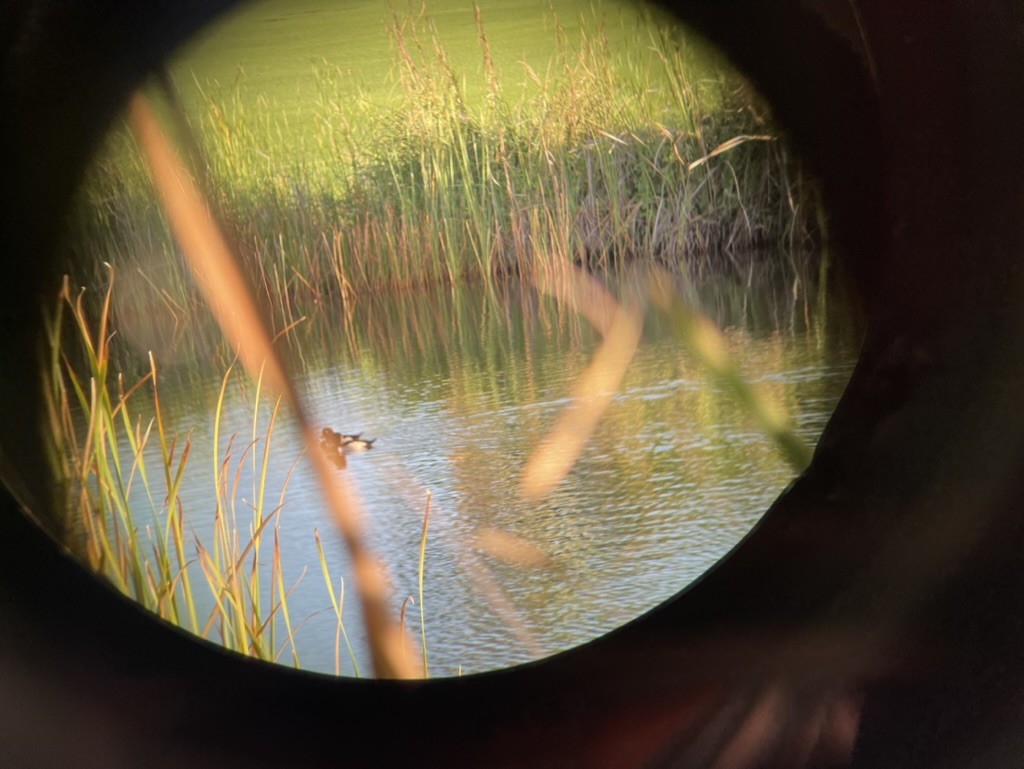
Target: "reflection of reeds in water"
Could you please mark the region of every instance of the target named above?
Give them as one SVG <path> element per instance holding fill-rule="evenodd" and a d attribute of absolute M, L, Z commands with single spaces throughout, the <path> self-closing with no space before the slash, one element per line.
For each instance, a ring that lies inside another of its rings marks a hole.
<path fill-rule="evenodd" d="M 604 318 L 618 303 L 606 290 L 591 293 L 597 300 L 580 300 L 593 279 L 581 274 L 574 288 L 552 286 L 546 295 L 527 290 L 475 294 L 472 303 L 443 291 L 432 301 L 415 302 L 383 296 L 357 308 L 352 318 L 351 354 L 360 354 L 360 365 L 405 387 L 434 377 L 442 370 L 452 386 L 447 405 L 453 422 L 478 412 L 488 404 L 537 401 L 550 385 L 530 356 L 546 348 L 554 338 L 573 338 L 576 352 L 562 359 L 558 369 L 585 369 L 587 353 L 600 343 L 601 334 L 589 329 L 584 317 Z M 216 462 L 218 524 L 223 526 L 211 541 L 192 542 L 179 508 L 160 513 L 177 521 L 164 548 L 169 566 L 136 568 L 137 573 L 169 574 L 174 590 L 166 590 L 165 606 L 153 607 L 191 627 L 183 590 L 194 590 L 180 564 L 197 556 L 207 588 L 202 594 L 222 596 L 215 614 L 199 611 L 197 628 L 249 653 L 296 656 L 292 636 L 302 622 L 293 623 L 287 611 L 291 586 L 284 585 L 276 540 L 273 555 L 259 545 L 276 526 L 276 516 L 284 500 L 284 489 L 274 510 L 262 501 L 265 495 L 257 489 L 251 497 L 268 510 L 239 527 L 235 507 L 242 462 L 255 461 L 257 480 L 265 474 L 272 422 L 237 445 L 237 437 Z M 533 525 L 520 525 L 507 516 L 481 519 L 478 535 L 441 545 L 497 617 L 502 617 L 522 648 L 535 654 L 540 647 L 531 636 L 529 617 L 501 593 L 492 575 L 493 563 L 479 555 L 515 563 L 520 552 L 560 552 L 553 529 L 539 534 Z M 600 417 L 606 429 L 590 439 L 604 467 L 624 478 L 645 477 L 657 469 L 659 458 L 630 441 L 648 420 L 643 399 L 630 399 Z M 479 486 L 479 477 L 497 477 L 549 427 L 543 415 L 524 415 L 524 420 L 508 438 L 508 451 L 482 452 L 472 445 L 448 445 L 445 451 L 459 485 Z M 153 396 L 151 405 L 136 406 L 129 421 L 138 422 L 138 414 L 151 411 L 159 416 L 151 436 L 165 435 L 166 448 L 159 453 L 163 487 L 150 493 L 156 500 L 177 498 L 171 491 L 190 481 L 196 471 L 175 448 L 175 439 L 168 434 L 165 410 L 149 383 L 153 373 L 135 391 L 135 399 Z M 705 387 L 677 397 L 680 429 L 697 429 L 693 424 L 721 425 L 732 398 L 728 388 Z M 345 587 L 329 574 L 325 560 L 321 562 L 336 618 L 336 657 L 343 642 L 351 659 L 355 658 L 341 620 Z M 707 368 L 699 361 L 678 353 L 664 360 L 662 378 L 700 380 Z M 763 370 L 786 370 L 785 334 L 757 347 L 767 358 Z M 129 553 L 147 553 L 150 543 L 129 538 L 138 527 L 127 522 L 112 533 L 123 541 L 120 562 L 132 563 Z M 731 471 L 709 456 L 695 457 L 690 466 L 697 477 L 713 480 Z M 64 310 L 84 332 L 88 328 L 83 309 L 65 288 Z M 132 399 L 126 394 L 123 415 L 114 400 L 116 437 L 107 434 L 108 454 L 123 435 L 122 423 Z M 403 484 L 414 490 L 408 501 L 409 510 L 421 509 L 429 478 Z M 138 522 L 138 511 L 129 510 L 126 496 L 116 509 L 113 503 L 82 499 L 96 510 L 122 510 Z M 260 589 L 258 561 L 271 563 L 271 576 Z M 53 338 L 55 354 L 74 346 L 72 338 Z M 571 521 L 563 521 L 559 530 L 575 542 Z M 219 444 L 220 404 L 214 414 L 214 439 Z M 766 306 L 753 314 L 768 316 L 787 311 Z M 71 477 L 81 477 L 85 460 L 77 460 Z M 58 409 L 55 423 L 76 424 Z M 53 403 L 69 402 L 55 385 Z M 114 580 L 134 594 L 130 577 Z M 260 627 L 279 638 L 273 642 L 257 634 Z M 224 377 L 217 402 L 222 404 L 229 377 Z M 130 459 L 142 474 L 141 451 Z M 263 604 L 251 608 L 252 595 L 263 596 Z M 670 310 L 663 320 L 674 325 L 676 310 Z M 107 338 L 90 332 L 85 347 L 92 349 L 91 339 Z M 643 323 L 657 322 L 662 316 L 649 313 Z M 95 537 L 94 552 L 102 553 L 105 546 Z M 106 344 L 103 370 L 111 371 Z M 187 611 L 173 614 L 175 600 Z M 65 368 L 62 377 L 76 376 L 73 368 Z M 727 305 L 733 301 L 724 295 L 716 301 Z M 111 481 L 103 481 L 102 489 L 116 488 Z M 80 404 L 87 422 L 94 417 Z M 420 616 L 420 633 L 425 634 L 425 620 Z M 418 596 L 419 611 L 424 611 L 423 596 Z M 496 499 L 494 510 L 505 507 Z M 249 539 L 239 533 L 248 527 Z M 136 428 L 133 435 L 148 433 Z"/>
<path fill-rule="evenodd" d="M 608 408 L 637 349 L 643 326 L 643 311 L 624 302 L 617 307 L 611 320 L 603 330 L 604 336 L 591 361 L 578 377 L 570 404 L 527 462 L 521 477 L 520 492 L 527 499 L 537 500 L 549 494 L 567 475 Z M 785 412 L 777 401 L 764 391 L 750 386 L 728 354 L 720 331 L 708 317 L 679 299 L 679 293 L 671 289 L 671 276 L 651 273 L 650 296 L 672 319 L 677 335 L 700 366 L 727 388 L 764 433 L 773 440 L 796 472 L 801 472 L 810 462 L 810 451 L 794 431 Z M 576 304 L 608 303 L 595 292 L 585 294 L 577 289 Z M 587 317 L 605 317 L 604 306 L 582 314 Z"/>

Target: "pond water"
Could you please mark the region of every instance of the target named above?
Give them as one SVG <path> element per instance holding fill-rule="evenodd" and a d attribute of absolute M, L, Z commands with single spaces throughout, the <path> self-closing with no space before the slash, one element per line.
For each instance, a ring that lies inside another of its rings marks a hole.
<path fill-rule="evenodd" d="M 783 459 L 735 400 L 712 382 L 672 335 L 667 319 L 652 309 L 647 315 L 642 343 L 611 406 L 566 480 L 541 502 L 526 502 L 518 493 L 519 477 L 527 458 L 566 406 L 574 383 L 600 339 L 574 312 L 514 283 L 496 293 L 470 287 L 358 300 L 349 314 L 328 312 L 295 331 L 302 388 L 318 424 L 377 439 L 373 449 L 349 458 L 347 473 L 365 507 L 370 545 L 386 565 L 395 615 L 406 596 L 417 596 L 419 545 L 425 501 L 431 494 L 423 605 L 431 676 L 452 675 L 508 666 L 563 650 L 611 630 L 668 598 L 698 577 L 745 535 L 794 475 Z M 727 344 L 746 378 L 786 407 L 805 440 L 815 441 L 849 378 L 857 352 L 857 335 L 835 301 L 825 312 L 787 281 L 755 281 L 749 286 L 711 281 L 699 288 L 703 307 L 724 331 Z M 301 666 L 330 673 L 335 670 L 336 626 L 313 538 L 318 529 L 331 571 L 350 584 L 347 556 L 318 491 L 294 428 L 280 416 L 271 435 L 265 509 L 284 501 L 277 519 L 285 584 L 298 584 L 287 600 Z M 191 433 L 190 473 L 180 495 L 188 527 L 200 541 L 209 538 L 216 504 L 212 467 L 229 451 L 228 466 L 240 529 L 246 531 L 259 490 L 254 480 L 272 405 L 264 395 L 254 412 L 254 385 L 238 373 L 229 382 L 215 461 L 212 420 L 222 372 L 177 381 L 170 370 L 161 381 L 161 403 L 172 430 Z M 481 533 L 497 530 L 525 541 L 547 558 L 546 565 L 526 567 L 500 561 L 480 547 Z M 348 593 L 343 617 L 361 674 L 369 673 L 357 601 Z M 419 636 L 419 605 L 409 604 L 405 622 L 412 638 Z M 351 676 L 355 666 L 342 645 L 339 671 Z M 255 434 L 254 451 L 242 453 Z M 135 490 L 139 508 L 149 503 Z"/>

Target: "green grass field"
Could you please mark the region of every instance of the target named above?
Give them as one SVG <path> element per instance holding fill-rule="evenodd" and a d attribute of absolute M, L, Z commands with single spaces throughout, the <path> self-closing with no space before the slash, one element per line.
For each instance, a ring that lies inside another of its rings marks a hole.
<path fill-rule="evenodd" d="M 743 276 L 754 264 L 793 268 L 813 251 L 818 219 L 815 192 L 747 84 L 712 54 L 654 15 L 620 7 L 521 5 L 464 6 L 448 1 L 427 7 L 398 11 L 264 4 L 187 49 L 170 70 L 201 151 L 193 169 L 273 312 L 278 329 L 319 308 L 369 292 L 516 275 L 530 280 L 575 265 L 611 273 L 641 260 L 680 273 L 731 270 Z M 182 319 L 199 307 L 130 135 L 117 129 L 96 160 L 69 230 L 68 263 L 75 281 L 94 288 L 105 284 L 104 261 L 132 280 L 139 295 L 116 302 L 122 317 L 160 311 Z"/>

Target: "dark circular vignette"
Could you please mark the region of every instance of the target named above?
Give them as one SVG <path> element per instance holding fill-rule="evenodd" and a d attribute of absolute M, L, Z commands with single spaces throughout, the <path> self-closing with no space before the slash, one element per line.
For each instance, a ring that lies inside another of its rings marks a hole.
<path fill-rule="evenodd" d="M 1022 340 L 1020 253 L 1024 240 L 1024 158 L 1017 144 L 1024 111 L 1024 22 L 1014 0 L 927 2 L 675 2 L 682 19 L 726 50 L 762 91 L 823 185 L 832 247 L 864 298 L 871 319 L 862 358 L 807 472 L 779 499 L 752 534 L 693 587 L 611 635 L 535 665 L 460 679 L 410 683 L 336 680 L 240 659 L 160 623 L 86 574 L 22 513 L 21 502 L 43 512 L 49 486 L 38 433 L 37 346 L 41 298 L 60 218 L 90 151 L 133 86 L 192 32 L 231 3 L 13 0 L 0 7 L 3 238 L 7 272 L 0 286 L 0 404 L 0 471 L 21 481 L 0 499 L 0 763 L 13 767 L 328 766 L 347 760 L 364 765 L 655 767 L 724 766 L 998 767 L 1019 765 L 1024 753 L 1024 609 Z"/>

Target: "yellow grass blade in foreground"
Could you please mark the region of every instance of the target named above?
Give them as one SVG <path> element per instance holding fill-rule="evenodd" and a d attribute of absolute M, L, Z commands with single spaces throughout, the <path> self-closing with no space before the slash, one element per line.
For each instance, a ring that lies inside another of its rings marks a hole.
<path fill-rule="evenodd" d="M 380 677 L 409 678 L 418 673 L 404 655 L 405 640 L 399 626 L 392 621 L 386 606 L 386 593 L 382 569 L 363 543 L 361 516 L 353 491 L 319 449 L 317 432 L 306 416 L 293 385 L 273 347 L 271 339 L 236 261 L 202 196 L 167 139 L 145 97 L 137 91 L 129 102 L 129 124 L 149 167 L 167 219 L 208 305 L 249 373 L 255 378 L 261 370 L 269 387 L 287 401 L 304 434 L 307 449 L 330 508 L 349 549 L 356 587 L 361 600 L 375 673 Z"/>
<path fill-rule="evenodd" d="M 552 430 L 529 459 L 521 476 L 520 491 L 525 498 L 535 500 L 547 495 L 568 473 L 609 405 L 637 349 L 643 326 L 642 311 L 637 307 L 623 304 L 618 307 L 605 333 L 605 337 L 588 366 L 581 375 L 574 390 L 572 403 L 561 415 Z"/>

